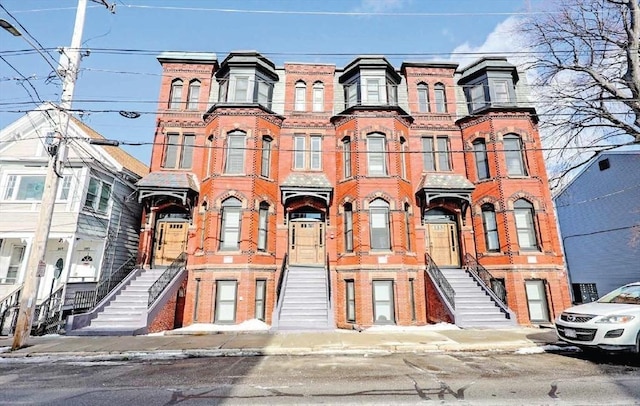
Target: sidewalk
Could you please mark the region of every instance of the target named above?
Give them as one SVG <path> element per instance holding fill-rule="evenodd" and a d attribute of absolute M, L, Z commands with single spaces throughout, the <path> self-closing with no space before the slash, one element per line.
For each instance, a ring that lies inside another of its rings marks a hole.
<path fill-rule="evenodd" d="M 32 362 L 45 358 L 60 359 L 82 357 L 97 359 L 122 359 L 179 358 L 210 356 L 339 354 L 346 355 L 404 353 L 418 353 L 452 351 L 516 351 L 535 352 L 536 348 L 557 344 L 555 329 L 543 328 L 516 328 L 512 329 L 474 329 L 409 332 L 397 331 L 356 331 L 338 330 L 327 332 L 280 332 L 276 333 L 260 332 L 191 333 L 182 335 L 174 334 L 120 337 L 106 336 L 99 337 L 57 336 L 29 337 L 27 348 L 9 352 L 13 337 L 0 337 L 0 362 L 10 362 L 33 357 Z"/>

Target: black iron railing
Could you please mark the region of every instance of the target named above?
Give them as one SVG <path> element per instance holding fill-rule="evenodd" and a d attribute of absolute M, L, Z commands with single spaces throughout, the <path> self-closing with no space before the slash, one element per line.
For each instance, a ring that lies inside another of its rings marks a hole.
<path fill-rule="evenodd" d="M 185 251 L 179 255 L 148 290 L 148 306 L 150 307 L 158 298 L 164 290 L 179 272 L 186 266 L 187 260 L 187 253 Z"/>
<path fill-rule="evenodd" d="M 467 253 L 465 256 L 466 269 L 472 276 L 489 294 L 499 307 L 510 317 L 511 312 L 505 302 L 505 291 L 496 291 L 495 287 L 499 286 L 503 287 L 502 284 L 494 283 L 497 280 L 479 263 L 475 257 Z"/>
<path fill-rule="evenodd" d="M 64 286 L 62 285 L 45 300 L 41 304 L 37 305 L 35 310 L 34 321 L 32 325 L 32 335 L 41 335 L 58 333 L 63 322 L 61 316 L 63 300 L 63 296 Z"/>
<path fill-rule="evenodd" d="M 444 297 L 451 309 L 455 310 L 455 292 L 453 288 L 449 283 L 429 254 L 425 254 L 425 261 L 427 265 L 427 272 L 431 277 L 438 287 L 441 293 Z"/>
<path fill-rule="evenodd" d="M 331 297 L 332 299 L 331 292 L 331 280 L 330 263 L 330 259 L 328 254 L 327 253 L 326 260 L 326 267 L 327 277 L 326 281 L 327 285 L 328 301 L 329 301 L 330 309 L 332 306 L 332 302 Z"/>
<path fill-rule="evenodd" d="M 288 255 L 285 253 L 280 271 L 280 273 L 277 284 L 276 291 L 276 303 L 278 303 L 280 298 L 281 291 L 286 270 L 288 261 Z"/>
<path fill-rule="evenodd" d="M 91 309 L 103 299 L 136 268 L 136 256 L 131 256 L 127 261 L 114 272 L 113 272 L 106 278 L 98 282 L 97 286 L 94 290 L 86 291 L 79 291 L 75 292 L 73 307 L 74 312 L 81 310 Z"/>
<path fill-rule="evenodd" d="M 22 285 L 12 292 L 0 302 L 0 335 L 8 335 L 13 334 L 17 318 L 20 301 L 20 296 L 22 292 Z"/>

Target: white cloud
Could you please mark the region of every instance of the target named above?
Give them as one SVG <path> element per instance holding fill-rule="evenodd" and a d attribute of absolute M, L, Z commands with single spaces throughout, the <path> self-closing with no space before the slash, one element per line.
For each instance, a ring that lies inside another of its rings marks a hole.
<path fill-rule="evenodd" d="M 360 12 L 381 13 L 388 12 L 400 9 L 409 4 L 413 0 L 361 0 L 361 4 L 356 8 L 355 12 Z"/>
<path fill-rule="evenodd" d="M 501 55 L 507 56 L 509 61 L 517 66 L 521 66 L 526 60 L 526 55 L 523 51 L 528 50 L 523 37 L 520 33 L 519 24 L 521 24 L 521 19 L 514 17 L 510 17 L 497 25 L 493 31 L 488 35 L 482 44 L 473 47 L 468 41 L 456 47 L 452 52 L 451 59 L 459 64 L 463 67 L 482 57 L 492 55 L 496 56 Z"/>

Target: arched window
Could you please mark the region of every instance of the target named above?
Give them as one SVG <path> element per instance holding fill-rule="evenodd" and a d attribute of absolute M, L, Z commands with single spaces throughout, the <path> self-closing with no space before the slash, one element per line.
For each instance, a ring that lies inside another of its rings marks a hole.
<path fill-rule="evenodd" d="M 400 138 L 400 147 L 401 151 L 400 156 L 401 163 L 400 161 L 401 167 L 401 177 L 404 179 L 408 178 L 407 177 L 407 159 L 408 147 L 406 139 L 403 137 Z"/>
<path fill-rule="evenodd" d="M 370 220 L 370 228 L 371 250 L 391 250 L 389 209 L 389 203 L 382 199 L 379 198 L 374 200 L 369 204 Z"/>
<path fill-rule="evenodd" d="M 483 139 L 476 139 L 473 143 L 474 152 L 476 163 L 476 167 L 478 179 L 486 179 L 490 177 L 489 170 L 485 140 Z"/>
<path fill-rule="evenodd" d="M 368 168 L 368 176 L 387 176 L 386 157 L 386 147 L 385 143 L 386 141 L 384 134 L 378 133 L 367 134 L 367 146 Z"/>
<path fill-rule="evenodd" d="M 192 80 L 189 84 L 187 99 L 187 109 L 192 110 L 197 110 L 199 101 L 201 84 L 199 80 Z"/>
<path fill-rule="evenodd" d="M 533 204 L 524 199 L 519 199 L 514 204 L 514 212 L 518 241 L 521 250 L 537 250 L 538 246 L 537 235 L 534 220 L 535 217 Z"/>
<path fill-rule="evenodd" d="M 429 102 L 428 89 L 428 85 L 424 83 L 419 83 L 417 87 L 418 97 L 418 112 L 423 113 L 429 112 Z"/>
<path fill-rule="evenodd" d="M 294 111 L 305 111 L 306 107 L 306 85 L 304 81 L 299 81 L 295 83 L 294 106 Z"/>
<path fill-rule="evenodd" d="M 259 208 L 258 238 L 258 242 L 257 247 L 258 251 L 266 251 L 268 239 L 267 240 L 268 232 L 268 218 L 269 204 L 265 202 L 261 202 Z"/>
<path fill-rule="evenodd" d="M 500 247 L 495 210 L 494 206 L 488 203 L 481 206 L 484 231 L 486 247 L 487 251 L 499 251 Z"/>
<path fill-rule="evenodd" d="M 344 206 L 344 232 L 345 252 L 353 252 L 353 207 L 351 203 L 346 203 Z"/>
<path fill-rule="evenodd" d="M 313 112 L 320 112 L 324 111 L 324 86 L 322 82 L 315 82 L 313 85 Z"/>
<path fill-rule="evenodd" d="M 246 134 L 241 131 L 235 131 L 227 134 L 226 153 L 226 158 L 224 172 L 226 174 L 244 174 L 244 162 L 245 142 Z"/>
<path fill-rule="evenodd" d="M 508 175 L 513 176 L 526 176 L 527 174 L 523 153 L 523 147 L 521 138 L 515 134 L 509 134 L 505 136 L 503 141 L 505 157 Z"/>
<path fill-rule="evenodd" d="M 181 104 L 182 100 L 183 80 L 179 79 L 172 80 L 169 101 L 169 109 L 179 109 Z"/>
<path fill-rule="evenodd" d="M 437 83 L 434 87 L 435 102 L 436 112 L 439 113 L 447 113 L 446 101 L 445 86 L 441 83 Z"/>
<path fill-rule="evenodd" d="M 238 250 L 240 243 L 240 236 L 241 218 L 242 204 L 237 198 L 231 197 L 222 202 L 222 209 L 220 233 L 220 250 Z"/>

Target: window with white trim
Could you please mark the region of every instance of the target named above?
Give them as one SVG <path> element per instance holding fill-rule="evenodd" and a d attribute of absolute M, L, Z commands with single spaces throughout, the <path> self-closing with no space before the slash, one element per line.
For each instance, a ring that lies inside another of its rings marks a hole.
<path fill-rule="evenodd" d="M 538 243 L 536 235 L 537 235 L 534 220 L 535 217 L 533 204 L 524 199 L 518 199 L 514 204 L 514 212 L 518 241 L 521 250 L 538 250 Z"/>
<path fill-rule="evenodd" d="M 267 250 L 267 246 L 268 240 L 267 241 L 268 233 L 268 220 L 269 204 L 265 202 L 261 202 L 259 208 L 258 236 L 257 249 L 263 252 Z"/>
<path fill-rule="evenodd" d="M 429 102 L 428 89 L 428 85 L 424 83 L 419 83 L 417 87 L 418 101 L 418 111 L 421 113 L 425 113 L 429 112 Z"/>
<path fill-rule="evenodd" d="M 46 175 L 8 175 L 3 196 L 3 200 L 20 201 L 41 201 L 43 193 Z"/>
<path fill-rule="evenodd" d="M 319 135 L 312 135 L 308 136 L 303 134 L 298 134 L 294 136 L 294 163 L 294 169 L 301 170 L 322 170 L 322 137 Z"/>
<path fill-rule="evenodd" d="M 445 87 L 443 83 L 438 83 L 434 85 L 435 105 L 437 113 L 447 113 L 446 98 Z"/>
<path fill-rule="evenodd" d="M 496 252 L 500 250 L 499 234 L 498 233 L 496 215 L 494 205 L 487 203 L 481 206 L 483 224 L 484 228 L 485 236 L 485 243 L 487 251 Z"/>
<path fill-rule="evenodd" d="M 226 155 L 224 171 L 225 174 L 244 174 L 244 161 L 245 151 L 246 133 L 239 131 L 235 131 L 227 134 L 226 147 Z"/>
<path fill-rule="evenodd" d="M 505 157 L 508 175 L 513 176 L 527 176 L 527 173 L 524 159 L 522 139 L 517 135 L 513 134 L 509 134 L 504 137 L 503 141 Z"/>
<path fill-rule="evenodd" d="M 509 89 L 509 81 L 505 80 L 494 80 L 491 85 L 493 92 L 493 103 L 500 104 L 509 104 L 511 101 Z"/>
<path fill-rule="evenodd" d="M 343 145 L 343 172 L 344 178 L 350 178 L 352 174 L 351 165 L 352 165 L 351 158 L 351 141 L 350 137 L 346 137 L 342 139 Z"/>
<path fill-rule="evenodd" d="M 369 204 L 370 224 L 370 228 L 371 250 L 391 250 L 391 240 L 389 211 L 389 204 L 384 200 L 379 198 L 374 200 Z"/>
<path fill-rule="evenodd" d="M 373 280 L 372 287 L 374 322 L 376 324 L 395 324 L 394 294 L 393 289 L 393 280 Z"/>
<path fill-rule="evenodd" d="M 406 179 L 407 177 L 407 161 L 408 147 L 406 139 L 402 136 L 400 139 L 400 149 L 401 149 L 400 153 L 401 175 L 402 179 Z"/>
<path fill-rule="evenodd" d="M 489 169 L 487 153 L 485 139 L 476 139 L 473 143 L 474 154 L 476 163 L 476 167 L 478 179 L 481 180 L 486 179 L 490 177 L 489 173 Z"/>
<path fill-rule="evenodd" d="M 322 82 L 315 82 L 313 85 L 313 104 L 312 108 L 314 112 L 320 112 L 324 111 L 324 86 Z"/>
<path fill-rule="evenodd" d="M 169 109 L 180 109 L 182 101 L 183 83 L 182 79 L 176 79 L 172 81 L 171 85 L 169 101 Z"/>
<path fill-rule="evenodd" d="M 90 179 L 84 204 L 84 208 L 97 213 L 106 214 L 108 210 L 112 186 L 104 181 L 92 177 Z"/>
<path fill-rule="evenodd" d="M 477 84 L 472 87 L 470 91 L 471 107 L 472 111 L 475 111 L 479 109 L 484 108 L 486 104 L 484 86 L 483 84 Z"/>
<path fill-rule="evenodd" d="M 295 85 L 294 104 L 294 111 L 306 111 L 306 86 L 305 82 L 301 81 L 297 81 Z"/>
<path fill-rule="evenodd" d="M 344 206 L 344 232 L 345 252 L 353 252 L 353 207 L 351 203 L 346 203 Z"/>
<path fill-rule="evenodd" d="M 451 169 L 449 141 L 448 137 L 444 136 L 433 137 L 433 136 L 422 137 L 423 151 L 423 163 L 425 171 L 450 171 Z"/>
<path fill-rule="evenodd" d="M 356 314 L 355 291 L 355 280 L 345 280 L 345 286 L 346 290 L 345 294 L 346 298 L 346 304 L 345 308 L 346 312 L 346 321 L 352 323 L 356 321 Z"/>
<path fill-rule="evenodd" d="M 242 210 L 242 205 L 239 199 L 231 197 L 222 202 L 222 209 L 220 233 L 220 251 L 235 251 L 239 249 L 240 245 L 241 218 Z"/>
<path fill-rule="evenodd" d="M 272 144 L 273 140 L 267 136 L 262 137 L 262 145 L 261 168 L 261 176 L 268 178 L 270 177 L 271 156 Z"/>
<path fill-rule="evenodd" d="M 187 109 L 192 110 L 197 110 L 200 96 L 201 83 L 198 79 L 193 79 L 189 84 L 187 99 Z"/>
<path fill-rule="evenodd" d="M 386 147 L 385 143 L 386 141 L 384 134 L 376 133 L 367 135 L 367 148 L 368 170 L 368 176 L 387 176 L 386 153 Z"/>
<path fill-rule="evenodd" d="M 191 169 L 193 162 L 193 155 L 195 144 L 195 134 L 190 134 L 168 133 L 166 136 L 164 155 L 163 167 L 173 169 Z"/>

